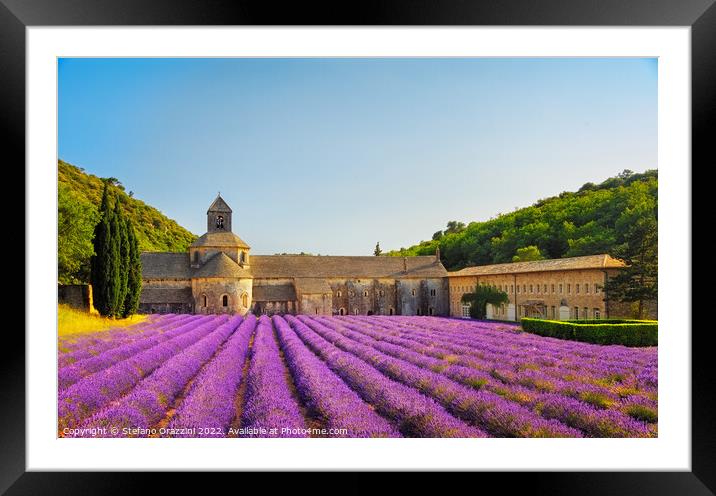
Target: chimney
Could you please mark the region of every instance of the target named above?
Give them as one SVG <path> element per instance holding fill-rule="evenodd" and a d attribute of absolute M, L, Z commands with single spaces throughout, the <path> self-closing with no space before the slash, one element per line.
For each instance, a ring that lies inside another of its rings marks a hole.
<path fill-rule="evenodd" d="M 407 273 L 408 269 L 407 268 L 407 257 L 403 257 L 403 272 L 406 273 Z"/>
<path fill-rule="evenodd" d="M 439 263 L 441 262 L 440 257 L 440 250 L 439 245 L 436 249 L 435 256 L 435 263 Z"/>

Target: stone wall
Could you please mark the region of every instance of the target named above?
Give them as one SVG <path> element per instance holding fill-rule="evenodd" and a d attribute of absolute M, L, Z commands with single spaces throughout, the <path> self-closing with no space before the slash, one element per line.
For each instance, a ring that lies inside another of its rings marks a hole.
<path fill-rule="evenodd" d="M 58 304 L 65 304 L 73 308 L 90 312 L 92 299 L 91 298 L 91 286 L 84 284 L 82 285 L 58 285 Z"/>

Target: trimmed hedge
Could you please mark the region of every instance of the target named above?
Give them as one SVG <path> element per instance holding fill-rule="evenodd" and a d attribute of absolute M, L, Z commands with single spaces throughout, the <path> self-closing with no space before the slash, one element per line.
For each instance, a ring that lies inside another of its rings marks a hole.
<path fill-rule="evenodd" d="M 595 320 L 571 321 L 559 321 L 528 318 L 522 318 L 521 324 L 524 331 L 547 337 L 579 341 L 603 345 L 616 344 L 635 347 L 658 346 L 658 321 L 631 321 L 619 320 L 615 321 Z"/>

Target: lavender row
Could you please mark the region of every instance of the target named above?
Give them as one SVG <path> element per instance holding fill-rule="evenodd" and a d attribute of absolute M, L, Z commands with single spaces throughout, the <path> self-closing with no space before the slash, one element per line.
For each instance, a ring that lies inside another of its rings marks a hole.
<path fill-rule="evenodd" d="M 337 328 L 339 332 L 350 338 L 387 354 L 442 374 L 458 382 L 474 387 L 486 389 L 535 410 L 544 417 L 559 420 L 592 436 L 601 437 L 649 437 L 652 433 L 652 428 L 617 409 L 605 410 L 572 398 L 562 401 L 563 395 L 530 390 L 518 384 L 514 387 L 506 386 L 498 383 L 488 374 L 459 366 L 451 365 L 445 361 L 425 356 L 406 347 L 402 347 L 376 340 L 363 334 L 343 329 Z M 623 404 L 615 400 L 616 405 L 626 410 L 633 409 L 642 415 L 649 415 L 649 406 L 641 403 Z M 640 405 L 641 409 L 634 408 L 636 404 Z M 345 327 L 354 327 L 347 323 Z"/>
<path fill-rule="evenodd" d="M 395 336 L 419 342 L 426 346 L 420 351 L 435 356 L 453 359 L 466 366 L 482 368 L 498 362 L 517 368 L 527 366 L 537 366 L 544 370 L 554 370 L 554 375 L 559 378 L 578 372 L 580 380 L 595 383 L 602 381 L 606 378 L 616 378 L 620 384 L 627 385 L 627 379 L 631 378 L 634 386 L 655 390 L 655 384 L 647 380 L 651 377 L 646 377 L 647 382 L 638 383 L 637 379 L 640 375 L 641 367 L 635 364 L 626 362 L 620 366 L 597 363 L 591 363 L 576 356 L 567 356 L 558 361 L 553 359 L 546 361 L 543 355 L 548 352 L 550 343 L 546 342 L 538 348 L 539 353 L 523 354 L 517 357 L 509 352 L 510 342 L 513 338 L 509 335 L 503 336 L 503 346 L 501 351 L 487 350 L 483 344 L 484 338 L 483 334 L 473 335 L 471 346 L 454 343 L 461 341 L 423 336 L 419 333 L 409 332 L 402 334 L 391 329 L 385 339 L 395 339 Z M 643 367 L 656 370 L 656 363 Z M 438 346 L 442 348 L 439 352 L 435 350 Z M 457 357 L 450 355 L 457 352 Z M 657 358 L 654 354 L 654 363 Z"/>
<path fill-rule="evenodd" d="M 81 421 L 112 401 L 119 398 L 174 355 L 201 339 L 226 321 L 226 316 L 220 316 L 201 323 L 194 329 L 150 348 L 100 371 L 83 378 L 59 394 L 58 403 L 58 424 L 61 431 L 66 427 L 76 427 Z"/>
<path fill-rule="evenodd" d="M 225 344 L 222 349 L 198 375 L 168 426 L 169 432 L 178 432 L 172 437 L 224 437 L 236 413 L 234 402 L 242 377 L 242 369 L 248 355 L 249 343 L 256 326 L 256 317 L 248 314 L 238 328 Z"/>
<path fill-rule="evenodd" d="M 545 338 L 527 333 L 515 332 L 507 332 L 498 330 L 502 325 L 490 323 L 467 321 L 446 321 L 442 319 L 432 324 L 428 321 L 416 321 L 409 317 L 399 325 L 423 328 L 434 334 L 446 336 L 455 341 L 461 338 L 467 339 L 466 345 L 474 338 L 476 331 L 486 341 L 492 342 L 500 348 L 506 335 L 514 334 L 514 339 L 510 339 L 510 348 L 518 351 L 523 349 L 530 350 L 536 345 L 543 346 L 549 343 L 550 349 L 546 352 L 551 353 L 556 351 L 565 352 L 585 358 L 596 358 L 602 361 L 622 361 L 626 355 L 630 362 L 639 363 L 643 360 L 648 360 L 655 355 L 655 348 L 635 349 L 617 345 L 611 346 L 604 346 L 578 342 L 559 340 L 552 338 Z"/>
<path fill-rule="evenodd" d="M 111 329 L 78 336 L 58 338 L 58 368 L 64 367 L 82 359 L 89 358 L 109 349 L 158 332 L 166 320 L 159 316 L 129 327 Z"/>
<path fill-rule="evenodd" d="M 134 339 L 170 323 L 184 316 L 173 314 L 151 315 L 145 321 L 128 326 L 112 328 L 112 329 L 71 336 L 62 337 L 58 338 L 58 354 L 62 362 L 70 363 L 74 360 L 87 357 L 110 348 L 117 343 Z"/>
<path fill-rule="evenodd" d="M 570 370 L 568 372 L 575 375 L 565 380 L 565 371 L 557 366 L 553 367 L 541 366 L 534 368 L 532 362 L 526 363 L 514 360 L 487 361 L 462 355 L 451 355 L 449 351 L 460 351 L 459 348 L 447 345 L 435 346 L 428 346 L 414 340 L 397 337 L 391 330 L 389 321 L 379 330 L 372 326 L 346 322 L 344 325 L 351 329 L 367 335 L 378 340 L 407 348 L 419 355 L 421 359 L 436 358 L 442 361 L 429 363 L 431 367 L 444 368 L 451 364 L 460 365 L 491 373 L 508 384 L 520 384 L 533 389 L 549 391 L 568 395 L 604 408 L 610 403 L 616 405 L 621 404 L 626 397 L 633 401 L 642 401 L 649 398 L 642 395 L 642 391 L 631 389 L 621 382 L 610 387 L 598 382 L 594 383 L 594 378 L 585 377 L 581 365 L 575 363 L 577 372 Z M 599 378 L 609 377 L 608 371 L 603 371 Z M 514 370 L 504 367 L 510 365 Z"/>
<path fill-rule="evenodd" d="M 402 434 L 412 437 L 488 437 L 485 432 L 452 416 L 434 400 L 409 387 L 390 379 L 362 360 L 351 354 L 339 349 L 317 333 L 296 317 L 287 315 L 286 319 L 299 337 L 312 350 L 338 375 L 367 402 L 373 405 L 379 413 L 395 422 Z"/>
<path fill-rule="evenodd" d="M 175 355 L 158 368 L 127 395 L 91 417 L 83 424 L 82 429 L 106 428 L 111 429 L 108 433 L 110 437 L 126 437 L 128 431 L 145 432 L 159 422 L 165 415 L 168 407 L 173 404 L 175 398 L 183 389 L 189 380 L 197 374 L 202 367 L 240 324 L 242 317 L 236 316 L 216 328 L 209 334 Z"/>
<path fill-rule="evenodd" d="M 167 332 L 155 334 L 141 338 L 108 350 L 96 356 L 84 359 L 62 368 L 58 372 L 58 390 L 62 391 L 86 376 L 95 373 L 160 343 L 171 339 L 194 328 L 199 323 L 208 321 L 213 318 L 205 316 L 179 320 L 179 326 Z"/>
<path fill-rule="evenodd" d="M 347 437 L 401 437 L 400 433 L 386 420 L 379 415 L 339 378 L 328 366 L 309 350 L 282 317 L 274 316 L 273 321 L 289 368 L 294 378 L 299 395 L 308 408 L 319 415 L 328 429 L 338 432 L 342 429 L 348 429 Z"/>
<path fill-rule="evenodd" d="M 581 437 L 581 432 L 554 420 L 546 420 L 530 410 L 491 392 L 469 388 L 433 371 L 416 366 L 404 360 L 397 359 L 358 342 L 347 338 L 340 333 L 310 318 L 301 316 L 302 320 L 320 335 L 340 348 L 366 361 L 388 376 L 409 386 L 414 387 L 430 395 L 439 401 L 453 414 L 498 437 Z"/>
<path fill-rule="evenodd" d="M 240 426 L 248 432 L 256 432 L 246 437 L 265 436 L 262 432 L 276 432 L 270 437 L 307 437 L 307 427 L 298 403 L 292 394 L 287 379 L 287 371 L 281 359 L 270 319 L 263 314 L 259 319 L 252 349 L 247 381 L 247 388 Z"/>

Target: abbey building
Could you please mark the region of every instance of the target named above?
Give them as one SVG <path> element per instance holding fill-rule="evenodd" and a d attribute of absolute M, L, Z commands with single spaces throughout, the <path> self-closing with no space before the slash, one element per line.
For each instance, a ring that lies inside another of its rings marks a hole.
<path fill-rule="evenodd" d="M 488 306 L 488 318 L 514 321 L 527 316 L 564 320 L 571 319 L 596 319 L 628 316 L 629 309 L 610 301 L 602 289 L 607 280 L 625 265 L 606 254 L 589 256 L 470 267 L 448 273 L 440 260 L 439 251 L 433 256 L 400 257 L 366 256 L 252 255 L 248 244 L 232 232 L 232 210 L 219 195 L 207 210 L 207 232 L 196 240 L 185 253 L 163 253 L 147 252 L 142 254 L 143 284 L 139 310 L 144 313 L 259 314 L 378 315 L 427 315 L 469 317 L 469 307 L 462 303 L 461 296 L 482 284 L 493 285 L 508 295 L 509 303 L 496 307 Z M 656 307 L 648 312 L 656 319 Z"/>
<path fill-rule="evenodd" d="M 439 255 L 415 257 L 355 256 L 252 255 L 248 244 L 232 232 L 232 210 L 219 195 L 207 210 L 207 232 L 196 240 L 185 253 L 142 253 L 143 289 L 140 300 L 140 313 L 239 313 L 269 314 L 280 313 L 334 315 L 448 315 L 449 305 L 447 272 L 439 259 Z"/>

